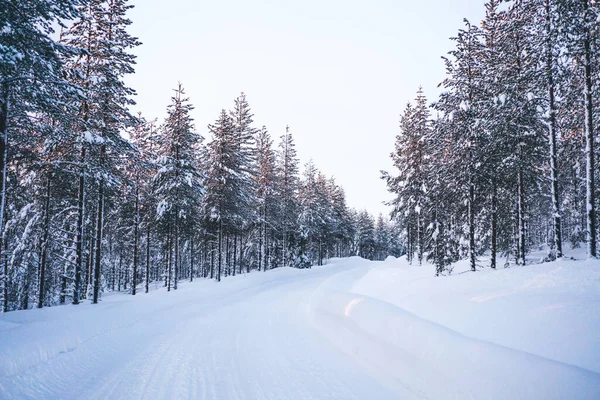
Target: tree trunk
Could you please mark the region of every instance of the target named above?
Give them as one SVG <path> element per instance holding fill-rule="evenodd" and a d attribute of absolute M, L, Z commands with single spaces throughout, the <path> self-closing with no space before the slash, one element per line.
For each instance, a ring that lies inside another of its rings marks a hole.
<path fill-rule="evenodd" d="M 41 252 L 41 257 L 39 279 L 38 308 L 42 308 L 44 303 L 45 295 L 46 268 L 48 247 L 49 231 L 49 214 L 51 190 L 51 172 L 48 172 L 47 181 L 45 205 L 44 206 L 44 217 L 43 234 Z"/>
<path fill-rule="evenodd" d="M 203 259 L 202 266 L 202 276 L 203 278 L 207 278 L 209 269 L 208 264 L 208 257 L 209 253 L 208 248 L 208 238 L 206 234 L 204 236 L 204 241 L 203 239 L 204 244 L 203 248 L 204 248 L 201 259 L 202 258 Z"/>
<path fill-rule="evenodd" d="M 59 298 L 59 304 L 65 304 L 66 300 L 67 280 L 66 276 L 67 272 L 67 262 L 64 262 L 63 267 L 63 271 L 61 275 L 61 290 Z"/>
<path fill-rule="evenodd" d="M 166 241 L 164 244 L 163 265 L 163 270 L 164 286 L 166 289 L 168 281 L 169 261 L 169 243 L 170 241 L 168 233 L 167 236 Z"/>
<path fill-rule="evenodd" d="M 169 230 L 168 251 L 168 261 L 167 282 L 167 291 L 171 291 L 171 281 L 173 269 L 173 240 L 171 227 L 169 225 Z"/>
<path fill-rule="evenodd" d="M 550 0 L 545 0 L 546 18 L 546 28 L 547 44 L 546 53 L 547 51 L 546 67 L 548 91 L 549 109 L 549 118 L 548 125 L 549 131 L 550 153 L 551 185 L 551 190 L 553 209 L 554 231 L 554 243 L 556 247 L 556 257 L 559 258 L 563 257 L 562 250 L 561 215 L 560 206 L 560 199 L 558 185 L 557 150 L 556 127 L 556 115 L 553 68 L 553 62 L 551 32 L 551 19 Z"/>
<path fill-rule="evenodd" d="M 93 304 L 97 304 L 98 302 L 100 287 L 101 261 L 101 251 L 102 245 L 103 225 L 104 199 L 104 188 L 103 181 L 100 179 L 99 184 L 98 199 L 96 235 L 96 239 L 95 248 L 96 252 L 95 259 L 94 277 L 93 300 Z"/>
<path fill-rule="evenodd" d="M 90 213 L 92 215 L 91 220 L 94 221 L 94 224 L 92 232 L 89 238 L 88 262 L 86 273 L 87 275 L 86 279 L 87 287 L 86 286 L 87 297 L 92 296 L 93 292 L 92 287 L 93 289 L 93 269 L 94 265 L 95 245 L 95 241 L 94 236 L 96 229 L 95 223 L 96 219 L 94 215 Z"/>
<path fill-rule="evenodd" d="M 137 275 L 139 259 L 139 186 L 140 185 L 136 184 L 136 194 L 135 209 L 134 232 L 134 249 L 133 260 L 132 283 L 132 295 L 136 295 L 137 279 Z"/>
<path fill-rule="evenodd" d="M 240 273 L 242 273 L 242 263 L 244 259 L 244 247 L 245 245 L 243 241 L 243 236 L 240 236 L 240 252 L 239 259 L 240 269 Z M 250 273 L 250 263 L 249 261 L 246 265 L 246 273 Z"/>
<path fill-rule="evenodd" d="M 194 240 L 193 233 L 190 239 L 190 282 L 193 282 L 194 272 Z"/>
<path fill-rule="evenodd" d="M 264 219 L 261 223 L 260 231 L 259 235 L 258 254 L 258 268 L 259 272 L 262 268 L 263 258 L 263 239 L 264 229 L 263 227 L 264 223 Z"/>
<path fill-rule="evenodd" d="M 266 218 L 267 218 L 267 211 L 266 206 L 265 204 L 264 217 L 264 233 L 263 231 L 264 239 L 263 243 L 264 249 L 264 271 L 266 271 L 270 268 L 269 261 L 269 251 L 268 230 L 268 226 Z"/>
<path fill-rule="evenodd" d="M 116 263 L 112 263 L 111 274 L 110 283 L 112 292 L 116 290 L 117 275 L 118 276 L 117 266 Z"/>
<path fill-rule="evenodd" d="M 588 241 L 587 248 L 588 257 L 593 258 L 597 258 L 596 239 L 596 224 L 595 201 L 595 185 L 594 168 L 595 166 L 593 121 L 592 76 L 591 68 L 592 64 L 591 36 L 590 27 L 594 25 L 590 23 L 584 41 L 584 58 L 585 88 L 584 92 L 585 100 L 585 125 L 586 147 L 586 158 L 587 162 L 586 169 L 587 174 L 586 179 L 586 204 L 587 226 L 587 237 Z M 589 6 L 587 0 L 582 0 L 586 22 L 587 18 Z"/>
<path fill-rule="evenodd" d="M 410 221 L 407 226 L 407 246 L 406 250 L 407 254 L 407 260 L 412 266 L 412 255 L 413 257 L 412 250 L 412 237 L 411 233 L 412 233 Z"/>
<path fill-rule="evenodd" d="M 146 262 L 145 287 L 145 293 L 149 292 L 150 270 L 150 225 L 149 222 L 147 227 L 146 242 Z"/>
<path fill-rule="evenodd" d="M 497 200 L 497 187 L 495 179 L 493 179 L 492 195 L 491 206 L 491 262 L 491 268 L 495 269 L 497 262 Z"/>
<path fill-rule="evenodd" d="M 85 178 L 84 165 L 86 153 L 86 149 L 84 144 L 82 144 L 80 159 L 81 167 L 80 165 L 78 195 L 78 211 L 77 224 L 76 255 L 75 276 L 75 280 L 73 296 L 73 304 L 79 304 L 81 288 L 81 273 L 83 265 L 83 251 L 84 229 L 85 207 Z"/>
<path fill-rule="evenodd" d="M 118 273 L 117 274 L 118 278 L 118 282 L 117 291 L 119 292 L 121 291 L 122 273 L 122 255 L 119 255 Z"/>
<path fill-rule="evenodd" d="M 123 287 L 124 291 L 127 291 L 127 287 L 129 282 L 129 271 L 130 271 L 128 263 L 126 263 L 124 270 L 124 280 Z"/>
<path fill-rule="evenodd" d="M 232 275 L 234 276 L 236 275 L 237 255 L 237 232 L 235 232 L 233 238 L 233 258 Z"/>
<path fill-rule="evenodd" d="M 287 233 L 284 228 L 282 244 L 282 256 L 283 266 L 285 267 L 289 266 L 286 264 L 288 263 L 287 258 Z"/>
<path fill-rule="evenodd" d="M 3 96 L 2 103 L 0 106 L 0 198 L 0 256 L 2 249 L 5 249 L 5 214 L 7 190 L 6 191 L 7 181 L 8 145 L 8 121 L 9 99 L 9 87 L 7 83 L 3 83 Z M 3 303 L 2 308 L 3 312 L 8 312 L 8 263 L 5 261 L 3 273 Z"/>
<path fill-rule="evenodd" d="M 518 264 L 525 265 L 526 249 L 525 243 L 526 239 L 525 234 L 525 215 L 524 208 L 525 204 L 524 185 L 524 181 L 523 172 L 521 167 L 519 167 L 518 176 L 518 236 L 519 234 L 518 243 Z"/>
<path fill-rule="evenodd" d="M 468 206 L 469 218 L 469 244 L 470 266 L 472 271 L 476 271 L 476 265 L 475 242 L 475 212 L 474 208 L 475 196 L 475 189 L 472 180 L 469 184 L 469 202 Z"/>
<path fill-rule="evenodd" d="M 217 276 L 217 280 L 219 283 L 221 279 L 222 261 L 222 221 L 220 218 L 219 222 L 218 243 L 218 257 Z"/>
<path fill-rule="evenodd" d="M 211 245 L 210 260 L 210 279 L 214 279 L 214 254 L 215 250 L 214 247 L 214 242 L 211 241 Z"/>
<path fill-rule="evenodd" d="M 174 253 L 175 251 L 174 260 L 174 281 L 173 290 L 177 290 L 178 286 L 179 272 L 179 266 L 180 262 L 179 257 L 179 224 L 178 211 L 176 216 L 175 233 L 175 244 Z"/>
<path fill-rule="evenodd" d="M 423 255 L 423 226 L 421 213 L 420 211 L 417 215 L 417 248 L 418 246 L 417 254 L 419 265 L 422 265 Z"/>
<path fill-rule="evenodd" d="M 229 276 L 230 272 L 230 239 L 229 234 L 226 234 L 225 237 L 225 277 Z"/>

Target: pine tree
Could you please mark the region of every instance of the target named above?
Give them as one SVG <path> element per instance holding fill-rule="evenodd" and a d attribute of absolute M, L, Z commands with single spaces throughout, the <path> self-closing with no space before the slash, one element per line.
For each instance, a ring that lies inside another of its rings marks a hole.
<path fill-rule="evenodd" d="M 237 140 L 232 119 L 224 109 L 214 124 L 209 126 L 209 130 L 212 135 L 212 139 L 207 146 L 205 181 L 206 194 L 204 204 L 204 215 L 210 230 L 217 239 L 217 266 L 216 279 L 220 282 L 223 266 L 223 234 L 232 229 L 237 218 L 240 214 L 238 208 L 240 204 L 238 200 L 241 193 L 241 183 L 239 178 L 238 161 L 239 142 Z"/>
<path fill-rule="evenodd" d="M 596 54 L 600 41 L 600 35 L 597 28 L 597 23 L 600 13 L 600 9 L 594 1 L 584 0 L 563 0 L 558 3 L 560 12 L 565 16 L 565 23 L 561 24 L 562 35 L 570 56 L 578 63 L 582 86 L 578 88 L 583 98 L 584 122 L 583 126 L 585 139 L 586 177 L 586 220 L 587 248 L 588 256 L 593 258 L 597 257 L 596 200 L 594 130 L 594 94 L 598 92 L 596 82 L 594 78 L 594 71 L 598 69 L 598 64 L 593 54 Z"/>
<path fill-rule="evenodd" d="M 374 226 L 375 223 L 372 217 L 365 209 L 357 214 L 356 225 L 356 234 L 355 239 L 357 252 L 356 255 L 368 259 L 373 259 L 376 250 L 376 246 L 374 234 L 375 227 Z"/>
<path fill-rule="evenodd" d="M 300 184 L 298 195 L 299 210 L 298 221 L 300 236 L 299 252 L 297 259 L 297 266 L 304 268 L 310 267 L 316 259 L 314 246 L 315 242 L 319 240 L 321 226 L 324 224 L 324 213 L 322 207 L 322 202 L 320 201 L 319 188 L 317 181 L 317 176 L 319 172 L 311 159 L 304 167 L 303 178 Z"/>
<path fill-rule="evenodd" d="M 381 213 L 380 213 L 377 218 L 374 232 L 376 252 L 375 259 L 380 260 L 384 260 L 387 255 L 389 254 L 390 242 L 389 232 L 385 222 Z"/>
<path fill-rule="evenodd" d="M 296 152 L 294 139 L 287 126 L 285 134 L 281 136 L 277 158 L 276 168 L 279 185 L 279 189 L 276 196 L 280 198 L 280 205 L 282 244 L 282 252 L 283 266 L 290 266 L 293 261 L 292 255 L 296 250 L 298 237 L 296 236 L 299 207 L 297 199 L 299 179 L 299 163 Z"/>
<path fill-rule="evenodd" d="M 271 138 L 265 126 L 258 133 L 255 140 L 256 144 L 257 164 L 256 182 L 255 186 L 257 190 L 256 197 L 258 201 L 259 211 L 259 220 L 260 226 L 259 230 L 258 269 L 265 271 L 270 268 L 269 257 L 270 257 L 268 240 L 270 231 L 272 231 L 277 217 L 278 217 L 276 208 L 277 200 L 275 196 L 275 188 L 278 183 L 276 179 L 275 162 L 275 154 L 272 147 L 273 143 Z"/>
<path fill-rule="evenodd" d="M 74 304 L 79 303 L 83 257 L 83 223 L 85 216 L 85 184 L 86 168 L 93 177 L 98 189 L 93 297 L 93 304 L 98 302 L 100 290 L 102 242 L 105 210 L 104 206 L 106 190 L 114 187 L 116 180 L 115 172 L 106 157 L 133 151 L 130 145 L 121 135 L 123 129 L 134 122 L 134 118 L 130 113 L 128 107 L 134 103 L 130 97 L 136 93 L 124 84 L 123 77 L 134 72 L 135 57 L 127 51 L 139 45 L 137 38 L 131 36 L 126 29 L 132 23 L 126 16 L 126 12 L 133 7 L 124 0 L 90 0 L 81 10 L 82 15 L 64 35 L 64 43 L 87 50 L 71 62 L 70 66 L 76 73 L 75 83 L 84 88 L 85 98 L 81 105 L 81 145 L 79 189 L 79 205 L 77 229 L 77 259 L 75 275 Z"/>
<path fill-rule="evenodd" d="M 193 227 L 193 221 L 198 220 L 198 212 L 203 193 L 202 182 L 203 177 L 199 169 L 199 163 L 197 159 L 200 144 L 203 139 L 195 130 L 190 113 L 193 108 L 185 94 L 183 87 L 180 83 L 167 110 L 167 117 L 161 129 L 161 134 L 156 140 L 158 159 L 158 169 L 154 178 L 154 195 L 157 200 L 157 220 L 163 225 L 166 232 L 173 234 L 170 246 L 174 243 L 175 271 L 173 288 L 177 290 L 180 268 L 180 237 L 185 225 Z M 193 233 L 187 232 L 188 237 Z M 186 220 L 186 224 L 181 223 Z"/>
<path fill-rule="evenodd" d="M 233 126 L 233 138 L 236 148 L 234 164 L 235 177 L 236 183 L 235 182 L 236 189 L 233 200 L 236 204 L 235 224 L 229 227 L 229 233 L 233 235 L 235 241 L 244 234 L 248 234 L 252 224 L 259 218 L 255 212 L 256 208 L 256 199 L 254 196 L 256 189 L 254 186 L 256 169 L 256 156 L 255 152 L 256 148 L 254 142 L 258 131 L 253 125 L 253 115 L 245 94 L 242 92 L 234 101 L 234 109 L 230 111 L 230 115 Z M 243 261 L 242 256 L 240 258 L 240 265 Z M 229 263 L 226 271 L 230 270 Z M 231 267 L 235 271 L 235 264 Z"/>
<path fill-rule="evenodd" d="M 36 113 L 44 113 L 58 116 L 65 112 L 64 106 L 68 99 L 76 96 L 76 90 L 64 80 L 65 72 L 62 58 L 78 50 L 58 45 L 53 38 L 55 26 L 64 27 L 63 22 L 74 18 L 78 15 L 76 7 L 82 2 L 78 0 L 33 0 L 26 3 L 4 0 L 0 4 L 2 11 L 0 18 L 0 42 L 2 46 L 0 53 L 0 255 L 7 247 L 7 237 L 4 231 L 6 223 L 8 167 L 11 161 L 9 157 L 9 126 L 16 127 L 29 121 L 28 115 Z M 2 300 L 2 311 L 8 311 L 8 264 L 5 260 L 0 280 L 3 282 Z M 22 141 L 27 141 L 27 136 L 23 137 L 11 133 L 10 137 L 18 147 Z M 2 258 L 7 259 L 6 253 Z"/>

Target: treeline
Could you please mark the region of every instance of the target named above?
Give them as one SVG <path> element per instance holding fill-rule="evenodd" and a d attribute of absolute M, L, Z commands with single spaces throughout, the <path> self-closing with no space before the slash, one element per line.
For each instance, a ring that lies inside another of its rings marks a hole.
<path fill-rule="evenodd" d="M 471 270 L 476 270 L 480 256 L 489 251 L 491 268 L 496 268 L 499 257 L 524 265 L 531 247 L 547 245 L 549 249 L 548 259 L 560 258 L 567 243 L 574 248 L 585 243 L 589 257 L 597 257 L 598 190 L 596 180 L 598 172 L 596 128 L 600 119 L 600 28 L 600 7 L 597 2 L 585 0 L 525 0 L 503 1 L 487 1 L 485 18 L 479 26 L 467 22 L 454 39 L 456 46 L 445 59 L 447 76 L 441 84 L 443 91 L 431 109 L 422 91 L 418 92 L 415 102 L 407 105 L 401 116 L 400 130 L 392 156 L 397 172 L 383 175 L 389 189 L 395 196 L 393 212 L 402 227 L 409 259 L 421 262 L 425 257 L 436 266 L 438 274 L 450 271 L 452 262 L 469 257 Z"/>
<path fill-rule="evenodd" d="M 356 255 L 376 259 L 401 252 L 396 227 L 379 218 L 377 222 L 367 213 L 348 209 L 343 189 L 309 162 L 301 176 L 292 133 L 287 128 L 276 145 L 265 127 L 257 128 L 244 93 L 238 97 L 230 111 L 223 110 L 208 128 L 211 139 L 207 141 L 196 131 L 190 113 L 193 108 L 180 84 L 176 89 L 161 124 L 130 113 L 135 91 L 124 83 L 123 77 L 134 72 L 135 58 L 130 51 L 141 43 L 126 31 L 131 22 L 126 15 L 129 6 L 126 0 L 0 0 L 0 205 L 2 310 L 9 311 L 91 299 L 95 304 L 106 290 L 148 291 L 153 283 L 175 290 L 182 279 L 207 278 L 219 280 L 224 276 L 285 266 L 302 268 L 323 263 L 328 257 Z M 53 28 L 60 25 L 60 38 L 56 38 Z"/>

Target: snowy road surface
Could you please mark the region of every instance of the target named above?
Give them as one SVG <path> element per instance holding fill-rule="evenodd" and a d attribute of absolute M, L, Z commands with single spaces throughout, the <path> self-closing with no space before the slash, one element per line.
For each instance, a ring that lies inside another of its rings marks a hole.
<path fill-rule="evenodd" d="M 584 369 L 474 339 L 420 318 L 400 308 L 373 298 L 351 293 L 352 286 L 378 264 L 355 258 L 334 261 L 329 265 L 309 270 L 283 269 L 228 278 L 219 284 L 209 281 L 181 285 L 179 290 L 166 294 L 163 289 L 135 296 L 109 295 L 98 305 L 67 306 L 10 313 L 0 316 L 0 398 L 5 399 L 233 399 L 362 399 L 575 398 L 600 398 L 600 374 Z"/>

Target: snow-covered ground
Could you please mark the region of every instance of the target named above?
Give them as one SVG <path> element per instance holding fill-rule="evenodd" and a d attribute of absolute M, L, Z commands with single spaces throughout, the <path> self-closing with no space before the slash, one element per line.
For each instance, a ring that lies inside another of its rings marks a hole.
<path fill-rule="evenodd" d="M 211 281 L 188 283 L 168 295 L 163 289 L 135 296 L 117 294 L 105 297 L 99 306 L 86 304 L 7 313 L 0 316 L 0 399 L 67 399 L 140 398 L 251 399 L 600 399 L 600 261 L 566 261 L 506 269 L 461 273 L 461 264 L 450 277 L 434 278 L 432 266 L 409 266 L 404 259 L 373 262 L 355 258 L 333 260 L 326 266 L 305 270 L 282 269 L 227 278 L 219 284 Z"/>

